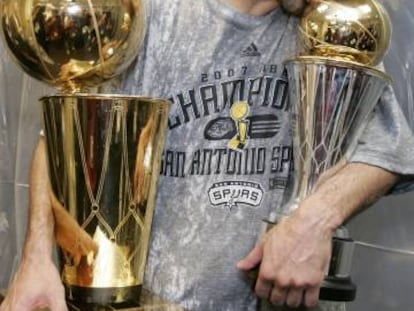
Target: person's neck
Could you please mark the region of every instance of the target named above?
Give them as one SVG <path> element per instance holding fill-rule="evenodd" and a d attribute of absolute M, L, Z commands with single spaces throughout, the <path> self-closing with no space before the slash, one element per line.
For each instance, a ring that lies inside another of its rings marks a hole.
<path fill-rule="evenodd" d="M 279 7 L 279 2 L 276 0 L 221 0 L 230 5 L 241 12 L 247 14 L 255 16 L 261 16 L 265 15 L 269 13 L 278 7 Z"/>

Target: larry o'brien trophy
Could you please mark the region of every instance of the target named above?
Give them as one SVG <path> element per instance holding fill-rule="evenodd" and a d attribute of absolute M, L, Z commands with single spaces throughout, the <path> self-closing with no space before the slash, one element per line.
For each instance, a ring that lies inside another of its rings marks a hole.
<path fill-rule="evenodd" d="M 391 25 L 386 11 L 374 0 L 322 0 L 305 13 L 301 21 L 300 31 L 301 43 L 303 47 L 302 56 L 289 60 L 285 63 L 288 73 L 290 102 L 292 107 L 295 175 L 292 197 L 283 211 L 288 215 L 296 208 L 299 203 L 316 189 L 319 183 L 323 183 L 324 176 L 334 174 L 336 170 L 354 150 L 360 134 L 365 127 L 368 116 L 378 101 L 386 85 L 390 83 L 390 78 L 382 72 L 372 67 L 380 62 L 387 51 L 391 34 Z M 356 287 L 351 281 L 350 274 L 354 243 L 343 226 L 338 229 L 333 240 L 332 258 L 320 293 L 320 300 L 349 301 L 355 299 Z M 274 215 L 272 222 L 276 222 L 279 216 Z"/>
<path fill-rule="evenodd" d="M 89 93 L 91 89 L 123 72 L 138 53 L 145 31 L 145 19 L 144 0 L 2 0 L 1 5 L 1 25 L 4 38 L 10 50 L 22 68 L 30 75 L 58 88 L 59 94 L 41 98 L 43 108 L 52 202 L 56 226 L 56 238 L 60 247 L 59 264 L 67 298 L 72 304 L 123 304 L 138 300 L 142 283 L 150 232 L 160 162 L 168 117 L 169 103 L 163 100 L 136 96 L 93 94 Z"/>

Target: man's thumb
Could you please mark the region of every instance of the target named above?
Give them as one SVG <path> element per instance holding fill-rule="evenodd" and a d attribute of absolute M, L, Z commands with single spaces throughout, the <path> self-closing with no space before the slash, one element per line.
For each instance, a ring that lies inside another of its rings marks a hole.
<path fill-rule="evenodd" d="M 262 259 L 263 251 L 263 245 L 262 243 L 258 243 L 250 252 L 248 255 L 237 263 L 237 268 L 241 270 L 247 271 L 252 269 L 259 265 Z"/>

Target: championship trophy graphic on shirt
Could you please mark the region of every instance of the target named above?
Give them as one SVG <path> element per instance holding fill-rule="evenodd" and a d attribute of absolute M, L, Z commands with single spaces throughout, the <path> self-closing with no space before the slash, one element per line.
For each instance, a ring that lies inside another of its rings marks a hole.
<path fill-rule="evenodd" d="M 282 213 L 289 215 L 301 201 L 314 191 L 318 184 L 323 182 L 323 175 L 332 173 L 352 153 L 367 122 L 368 115 L 377 103 L 386 85 L 390 83 L 389 76 L 372 67 L 381 61 L 388 48 L 391 34 L 391 26 L 387 13 L 375 0 L 331 0 L 321 1 L 310 9 L 302 18 L 300 30 L 303 48 L 302 55 L 286 62 L 289 82 L 289 97 L 293 112 L 293 127 L 295 176 L 292 196 Z M 332 257 L 321 291 L 320 298 L 325 300 L 348 301 L 355 299 L 356 288 L 350 278 L 353 248 L 353 243 L 344 227 L 337 230 L 333 243 Z M 278 216 L 274 215 L 272 222 L 277 221 Z"/>
<path fill-rule="evenodd" d="M 149 240 L 160 161 L 168 117 L 169 104 L 166 100 L 134 96 L 92 94 L 91 89 L 123 72 L 138 53 L 145 32 L 145 18 L 144 1 L 138 0 L 33 1 L 19 0 L 4 0 L 1 4 L 1 23 L 3 36 L 11 52 L 19 64 L 29 75 L 56 87 L 61 93 L 41 98 L 43 110 L 53 211 L 55 217 L 57 241 L 60 247 L 59 264 L 67 298 L 71 303 L 114 304 L 138 300 L 142 282 Z"/>
<path fill-rule="evenodd" d="M 232 119 L 236 122 L 237 134 L 236 136 L 232 138 L 228 144 L 229 148 L 236 150 L 243 149 L 247 141 L 248 137 L 248 131 L 249 121 L 245 120 L 248 114 L 249 110 L 249 106 L 247 102 L 240 101 L 233 104 L 231 108 L 230 112 Z"/>

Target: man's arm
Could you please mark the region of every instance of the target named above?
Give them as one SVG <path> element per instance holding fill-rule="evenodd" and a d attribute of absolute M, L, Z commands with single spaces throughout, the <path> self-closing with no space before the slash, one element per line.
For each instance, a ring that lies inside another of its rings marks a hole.
<path fill-rule="evenodd" d="M 238 263 L 238 267 L 243 270 L 249 270 L 261 263 L 255 290 L 259 297 L 269 299 L 274 305 L 281 305 L 285 304 L 291 307 L 296 307 L 303 304 L 310 308 L 317 304 L 321 285 L 331 254 L 331 244 L 333 235 L 336 229 L 352 216 L 373 203 L 389 191 L 398 180 L 398 175 L 374 166 L 360 163 L 351 163 L 344 166 L 340 171 L 323 182 L 314 193 L 302 202 L 292 215 L 279 223 L 268 232 L 260 243 L 242 260 Z"/>
<path fill-rule="evenodd" d="M 37 260 L 37 258 L 41 257 L 50 259 L 52 255 L 53 243 L 54 219 L 49 196 L 49 182 L 46 163 L 45 144 L 44 140 L 41 139 L 36 149 L 32 160 L 30 180 L 29 224 L 23 255 L 24 258 L 30 260 Z"/>
<path fill-rule="evenodd" d="M 29 224 L 24 248 L 22 260 L 13 282 L 7 293 L 5 299 L 0 307 L 1 311 L 27 311 L 40 307 L 49 306 L 52 311 L 63 311 L 67 310 L 64 298 L 64 291 L 59 274 L 52 260 L 52 255 L 54 235 L 54 219 L 49 194 L 49 183 L 46 160 L 45 143 L 42 139 L 35 150 L 31 166 L 30 187 Z"/>

